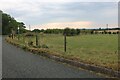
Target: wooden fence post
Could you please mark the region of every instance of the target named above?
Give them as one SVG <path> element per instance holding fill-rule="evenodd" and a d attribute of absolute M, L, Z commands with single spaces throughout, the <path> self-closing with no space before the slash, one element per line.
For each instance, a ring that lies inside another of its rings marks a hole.
<path fill-rule="evenodd" d="M 36 46 L 38 46 L 38 36 L 36 32 Z"/>
<path fill-rule="evenodd" d="M 66 53 L 66 33 L 64 33 L 64 50 Z"/>

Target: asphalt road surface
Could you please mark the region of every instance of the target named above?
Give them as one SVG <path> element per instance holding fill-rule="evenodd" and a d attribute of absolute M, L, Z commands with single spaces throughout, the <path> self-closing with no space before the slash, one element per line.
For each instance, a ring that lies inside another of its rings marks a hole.
<path fill-rule="evenodd" d="M 87 70 L 78 69 L 59 62 L 54 61 L 50 59 L 42 57 L 42 56 L 31 54 L 33 53 L 27 52 L 10 44 L 6 42 L 5 41 L 3 37 L 3 41 L 2 44 L 3 42 L 2 48 L 3 52 L 2 53 L 2 77 L 5 78 L 101 78 L 104 76 L 101 76 L 95 73 L 87 71 Z"/>

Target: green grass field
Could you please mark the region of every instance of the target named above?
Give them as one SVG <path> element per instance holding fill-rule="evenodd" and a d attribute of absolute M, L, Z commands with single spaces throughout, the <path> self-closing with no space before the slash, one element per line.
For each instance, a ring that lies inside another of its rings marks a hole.
<path fill-rule="evenodd" d="M 64 52 L 64 39 L 63 35 L 59 34 L 41 34 L 43 35 L 39 35 L 39 44 L 41 45 L 46 44 L 49 48 L 49 50 L 56 52 L 63 55 L 67 57 L 71 57 L 77 59 L 77 60 L 85 62 L 91 64 L 105 67 L 115 69 L 113 70 L 117 70 L 118 66 L 118 36 L 117 34 L 95 34 L 91 35 L 91 34 L 75 36 L 67 37 L 67 52 Z M 20 40 L 21 44 L 28 41 L 33 41 L 35 45 L 35 37 L 27 38 L 27 37 L 23 39 L 21 36 Z"/>

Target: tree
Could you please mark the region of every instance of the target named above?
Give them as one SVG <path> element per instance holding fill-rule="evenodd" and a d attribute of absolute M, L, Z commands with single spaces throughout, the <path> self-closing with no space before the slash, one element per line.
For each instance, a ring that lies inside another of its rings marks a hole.
<path fill-rule="evenodd" d="M 80 29 L 76 29 L 76 34 L 79 35 L 80 33 Z"/>
<path fill-rule="evenodd" d="M 91 30 L 91 34 L 94 34 L 94 30 Z"/>
<path fill-rule="evenodd" d="M 17 22 L 14 18 L 7 14 L 2 12 L 2 34 L 5 35 L 11 34 L 11 33 L 13 29 L 16 33 L 18 30 L 18 25 L 19 27 L 22 33 L 23 32 L 25 31 L 25 26 L 23 22 Z"/>
<path fill-rule="evenodd" d="M 44 29 L 41 29 L 41 32 L 44 32 Z"/>
<path fill-rule="evenodd" d="M 42 32 L 38 29 L 35 29 L 31 32 L 35 32 L 39 33 Z"/>
<path fill-rule="evenodd" d="M 111 34 L 111 32 L 107 32 L 110 34 Z"/>
<path fill-rule="evenodd" d="M 70 28 L 65 28 L 63 34 L 65 35 L 66 33 L 66 36 L 70 36 Z"/>
<path fill-rule="evenodd" d="M 76 30 L 75 29 L 71 29 L 70 31 L 70 35 L 73 36 L 77 34 Z"/>
<path fill-rule="evenodd" d="M 81 34 L 80 33 L 80 29 L 75 29 L 65 28 L 63 34 L 66 34 L 66 36 L 73 36 Z"/>
<path fill-rule="evenodd" d="M 10 26 L 9 26 L 11 19 L 10 15 L 8 15 L 4 13 L 2 13 L 2 30 L 3 34 L 6 34 L 12 32 L 10 30 Z M 8 27 L 9 27 L 9 28 L 8 29 Z"/>

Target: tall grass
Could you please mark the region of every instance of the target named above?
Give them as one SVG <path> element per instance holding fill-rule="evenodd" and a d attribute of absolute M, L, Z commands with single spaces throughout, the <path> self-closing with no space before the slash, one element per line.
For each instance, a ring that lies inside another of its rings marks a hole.
<path fill-rule="evenodd" d="M 47 44 L 46 45 L 50 48 L 48 49 L 55 52 L 59 52 L 58 53 L 63 55 L 67 57 L 72 57 L 77 59 L 77 60 L 92 64 L 106 67 L 111 68 L 117 70 L 118 68 L 118 35 L 116 34 L 95 34 L 91 35 L 89 34 L 85 35 L 81 35 L 75 36 L 67 37 L 67 52 L 64 52 L 64 36 L 61 34 L 39 34 L 39 45 Z M 21 34 L 19 42 L 22 44 L 27 44 L 27 42 L 32 41 L 34 42 L 34 46 L 35 44 L 35 36 L 33 37 L 23 37 Z"/>

